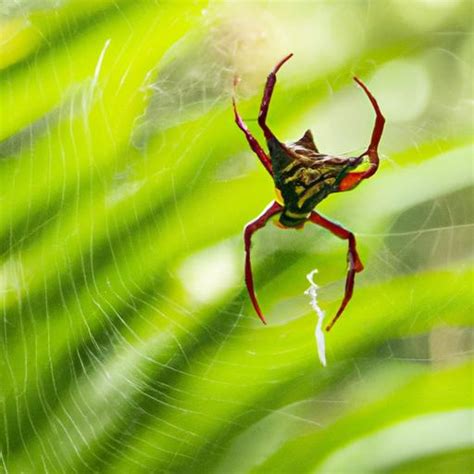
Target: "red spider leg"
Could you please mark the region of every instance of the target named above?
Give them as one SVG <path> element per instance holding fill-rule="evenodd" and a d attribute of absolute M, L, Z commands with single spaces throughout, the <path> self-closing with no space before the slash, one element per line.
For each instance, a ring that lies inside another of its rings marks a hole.
<path fill-rule="evenodd" d="M 267 170 L 271 176 L 273 176 L 271 160 L 270 159 L 261 147 L 258 142 L 255 138 L 251 133 L 243 120 L 239 114 L 237 110 L 235 98 L 235 86 L 237 85 L 238 79 L 234 77 L 234 89 L 232 97 L 233 108 L 234 112 L 235 121 L 237 125 L 243 132 L 251 148 L 258 157 L 263 165 Z"/>
<path fill-rule="evenodd" d="M 377 170 L 379 165 L 378 146 L 380 142 L 384 127 L 385 119 L 376 100 L 363 82 L 355 76 L 354 81 L 362 88 L 368 97 L 376 113 L 376 117 L 373 130 L 370 144 L 366 151 L 361 156 L 369 155 L 370 167 L 366 171 L 350 173 L 341 181 L 339 188 L 342 191 L 350 190 L 359 184 L 362 179 L 366 179 L 372 176 Z"/>
<path fill-rule="evenodd" d="M 364 267 L 358 255 L 356 248 L 356 240 L 354 234 L 340 225 L 327 219 L 318 213 L 313 211 L 308 219 L 315 224 L 320 226 L 328 230 L 333 234 L 340 238 L 348 241 L 348 253 L 347 258 L 349 267 L 346 279 L 345 292 L 343 300 L 335 316 L 326 328 L 327 332 L 330 330 L 341 315 L 352 297 L 355 277 L 355 273 L 362 271 Z"/>
<path fill-rule="evenodd" d="M 282 59 L 274 68 L 272 72 L 268 75 L 265 87 L 258 118 L 258 122 L 264 133 L 265 137 L 267 140 L 275 136 L 273 134 L 267 125 L 266 121 L 268 110 L 269 105 L 272 95 L 275 83 L 276 83 L 276 74 L 284 63 L 290 59 L 293 56 L 293 52 Z"/>
<path fill-rule="evenodd" d="M 253 278 L 251 266 L 250 250 L 251 246 L 251 238 L 254 233 L 261 228 L 264 227 L 268 220 L 274 215 L 282 211 L 283 207 L 274 200 L 257 218 L 246 225 L 244 231 L 245 255 L 245 279 L 248 292 L 254 307 L 258 315 L 265 325 L 266 321 L 262 313 L 257 301 L 254 289 Z"/>

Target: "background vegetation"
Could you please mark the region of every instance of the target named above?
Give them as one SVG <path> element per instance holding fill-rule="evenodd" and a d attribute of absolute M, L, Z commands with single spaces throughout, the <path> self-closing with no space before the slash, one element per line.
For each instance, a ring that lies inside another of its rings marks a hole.
<path fill-rule="evenodd" d="M 473 12 L 470 0 L 266 2 L 51 1 L 5 0 L 0 5 L 0 203 L 0 295 L 2 302 L 0 374 L 0 464 L 6 472 L 181 472 L 323 472 L 472 472 L 472 331 L 472 146 Z M 357 279 L 356 293 L 345 314 L 327 338 L 327 369 L 317 359 L 314 336 L 316 317 L 304 292 L 308 285 L 305 275 L 316 266 L 320 306 L 332 317 L 343 293 L 346 244 L 314 226 L 286 233 L 270 225 L 256 236 L 253 253 L 258 293 L 270 325 L 263 327 L 254 314 L 244 287 L 242 229 L 273 197 L 272 184 L 232 121 L 230 87 L 233 73 L 240 75 L 239 102 L 242 113 L 263 144 L 255 122 L 261 91 L 269 68 L 289 51 L 296 54 L 281 72 L 270 114 L 271 125 L 283 141 L 297 138 L 310 126 L 322 152 L 359 154 L 368 143 L 373 120 L 371 105 L 350 79 L 355 73 L 369 84 L 387 118 L 380 172 L 353 192 L 331 196 L 319 209 L 355 231 L 366 270 Z"/>

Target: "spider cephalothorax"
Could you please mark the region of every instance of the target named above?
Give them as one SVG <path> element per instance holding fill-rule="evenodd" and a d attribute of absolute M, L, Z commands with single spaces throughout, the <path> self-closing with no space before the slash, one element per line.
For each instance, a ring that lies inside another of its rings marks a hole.
<path fill-rule="evenodd" d="M 250 146 L 274 180 L 277 197 L 258 218 L 246 225 L 244 235 L 246 257 L 245 262 L 245 276 L 247 288 L 254 307 L 261 320 L 265 323 L 265 319 L 258 304 L 254 290 L 250 257 L 251 237 L 255 231 L 263 227 L 272 216 L 280 213 L 278 225 L 283 228 L 301 228 L 306 222 L 310 221 L 325 228 L 337 236 L 348 241 L 348 271 L 346 279 L 345 295 L 337 313 L 326 329 L 330 329 L 342 313 L 352 296 L 355 274 L 364 269 L 357 253 L 355 237 L 352 233 L 336 223 L 329 220 L 314 210 L 318 203 L 331 193 L 350 190 L 375 173 L 379 165 L 378 148 L 384 126 L 385 120 L 375 99 L 364 84 L 357 77 L 353 78 L 362 88 L 368 97 L 376 113 L 376 118 L 370 145 L 365 152 L 356 157 L 343 157 L 319 153 L 315 144 L 311 131 L 307 130 L 303 137 L 295 142 L 286 144 L 279 141 L 266 124 L 268 109 L 276 80 L 276 74 L 280 68 L 292 55 L 292 53 L 281 60 L 268 76 L 259 113 L 258 122 L 264 133 L 268 146 L 270 158 L 264 151 L 250 132 L 237 111 L 234 97 L 233 102 L 235 121 L 245 135 Z M 369 160 L 369 167 L 364 171 L 354 171 L 364 160 L 365 155 Z"/>

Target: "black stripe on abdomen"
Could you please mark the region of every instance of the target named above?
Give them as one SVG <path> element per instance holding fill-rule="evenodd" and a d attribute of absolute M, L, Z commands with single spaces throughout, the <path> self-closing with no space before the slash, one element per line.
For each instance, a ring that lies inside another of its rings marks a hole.
<path fill-rule="evenodd" d="M 309 213 L 295 213 L 288 210 L 284 210 L 280 216 L 279 221 L 283 226 L 288 227 L 297 227 L 303 224 L 309 217 Z"/>

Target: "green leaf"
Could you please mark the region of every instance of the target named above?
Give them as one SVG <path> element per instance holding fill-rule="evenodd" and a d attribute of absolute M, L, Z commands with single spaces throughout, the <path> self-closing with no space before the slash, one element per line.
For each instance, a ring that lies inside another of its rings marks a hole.
<path fill-rule="evenodd" d="M 0 56 L 0 233 L 1 253 L 0 461 L 5 472 L 223 472 L 388 472 L 465 472 L 472 462 L 472 316 L 473 309 L 472 224 L 472 44 L 471 5 L 466 1 L 425 4 L 422 16 L 405 2 L 356 2 L 262 3 L 115 1 L 68 1 L 20 1 L 2 5 Z M 256 292 L 269 324 L 263 327 L 251 306 L 244 282 L 242 228 L 274 198 L 273 184 L 235 125 L 230 98 L 234 74 L 242 78 L 236 92 L 239 110 L 260 143 L 265 144 L 256 120 L 266 76 L 277 60 L 292 50 L 296 55 L 279 73 L 268 121 L 281 140 L 293 140 L 310 127 L 323 152 L 360 155 L 369 141 L 374 119 L 371 105 L 350 79 L 355 73 L 371 88 L 388 120 L 381 145 L 381 166 L 375 177 L 349 193 L 332 194 L 317 210 L 354 231 L 365 270 L 357 276 L 354 295 L 342 318 L 326 336 L 328 367 L 319 366 L 314 335 L 316 317 L 304 292 L 308 285 L 305 275 L 317 267 L 318 301 L 328 320 L 336 312 L 344 291 L 347 243 L 309 223 L 301 232 L 284 232 L 270 224 L 254 236 L 252 254 Z"/>

